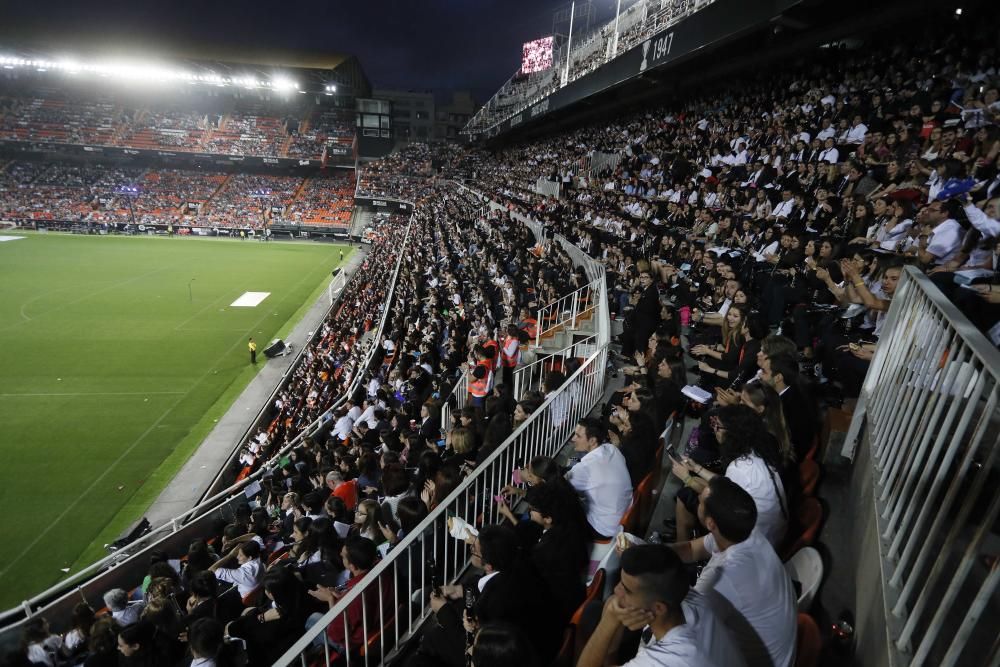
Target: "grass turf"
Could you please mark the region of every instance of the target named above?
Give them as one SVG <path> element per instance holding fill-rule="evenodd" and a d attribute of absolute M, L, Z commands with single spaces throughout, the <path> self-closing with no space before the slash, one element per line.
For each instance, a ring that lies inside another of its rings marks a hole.
<path fill-rule="evenodd" d="M 0 425 L 0 500 L 5 508 L 6 538 L 0 546 L 0 610 L 56 584 L 67 567 L 75 569 L 104 555 L 102 544 L 114 539 L 150 505 L 256 372 L 248 360 L 247 337 L 254 336 L 261 350 L 272 337 L 286 334 L 324 289 L 343 246 L 221 240 L 28 235 L 26 239 L 0 243 Z M 271 292 L 257 308 L 229 308 L 245 291 Z"/>

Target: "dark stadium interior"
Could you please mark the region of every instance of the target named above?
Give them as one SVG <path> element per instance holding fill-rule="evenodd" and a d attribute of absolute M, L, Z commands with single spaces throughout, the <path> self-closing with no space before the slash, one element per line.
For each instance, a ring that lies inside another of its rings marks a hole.
<path fill-rule="evenodd" d="M 102 60 L 95 50 L 70 63 L 40 29 L 0 43 L 0 238 L 49 234 L 237 237 L 357 245 L 358 257 L 330 277 L 324 316 L 264 401 L 236 402 L 246 430 L 223 445 L 228 463 L 183 482 L 200 493 L 196 510 L 126 532 L 104 559 L 0 614 L 0 653 L 9 665 L 346 665 L 453 666 L 744 665 L 781 667 L 999 665 L 1000 547 L 1000 9 L 987 1 L 625 0 L 599 3 L 591 26 L 527 48 L 524 65 L 496 89 L 495 63 L 520 60 L 517 47 L 477 63 L 466 35 L 448 52 L 445 1 L 404 32 L 369 30 L 364 48 L 315 49 L 313 27 L 297 52 L 284 34 L 199 44 L 165 28 L 156 66 Z M 531 43 L 580 4 L 509 5 L 510 24 L 482 44 Z M 398 55 L 407 39 L 428 58 L 409 82 L 368 63 L 374 45 Z M 458 88 L 477 93 L 474 110 L 441 101 Z M 500 9 L 489 2 L 478 19 L 498 22 Z M 416 121 L 426 122 L 427 141 L 414 141 Z"/>

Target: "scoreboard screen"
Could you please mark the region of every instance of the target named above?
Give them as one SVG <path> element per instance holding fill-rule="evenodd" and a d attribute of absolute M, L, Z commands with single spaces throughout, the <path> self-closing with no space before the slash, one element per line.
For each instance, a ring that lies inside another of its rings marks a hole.
<path fill-rule="evenodd" d="M 525 43 L 523 47 L 522 66 L 521 71 L 524 75 L 542 71 L 552 67 L 553 63 L 553 36 L 548 36 L 540 39 Z"/>

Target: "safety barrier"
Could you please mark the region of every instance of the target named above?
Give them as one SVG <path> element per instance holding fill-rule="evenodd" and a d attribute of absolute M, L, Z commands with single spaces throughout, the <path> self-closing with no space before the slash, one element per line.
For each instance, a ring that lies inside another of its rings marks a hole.
<path fill-rule="evenodd" d="M 597 298 L 601 286 L 594 281 L 548 304 L 541 306 L 537 313 L 537 323 L 535 344 L 539 347 L 543 338 L 549 337 L 563 330 L 576 330 L 582 320 L 593 317 Z"/>
<path fill-rule="evenodd" d="M 565 371 L 569 359 L 587 358 L 596 350 L 598 338 L 597 334 L 593 334 L 580 341 L 572 343 L 562 349 L 535 361 L 517 368 L 514 374 L 514 397 L 520 399 L 527 391 L 542 391 L 545 375 L 557 365 L 561 371 Z"/>
<path fill-rule="evenodd" d="M 996 638 L 995 616 L 984 610 L 997 602 L 994 597 L 1000 578 L 995 542 L 987 542 L 1000 511 L 1000 496 L 992 479 L 998 462 L 1000 353 L 923 274 L 907 266 L 894 297 L 860 397 L 842 454 L 852 460 L 858 455 L 870 456 L 872 464 L 870 487 L 874 500 L 875 522 L 890 664 L 916 666 L 928 665 L 987 664 L 986 654 Z M 883 619 L 875 617 L 873 633 L 879 632 Z M 866 440 L 868 451 L 858 451 L 862 440 Z"/>
<path fill-rule="evenodd" d="M 427 603 L 432 586 L 456 581 L 467 568 L 470 555 L 468 543 L 450 536 L 449 519 L 457 518 L 472 526 L 491 525 L 501 520 L 493 497 L 511 480 L 513 470 L 538 455 L 554 456 L 569 437 L 578 419 L 588 414 L 603 396 L 607 351 L 606 346 L 592 354 L 558 391 L 551 396 L 492 454 L 447 497 L 440 501 L 426 518 L 406 536 L 279 659 L 274 665 L 332 665 L 338 658 L 322 638 L 328 627 L 341 623 L 347 638 L 357 629 L 349 623 L 349 616 L 360 619 L 364 643 L 340 658 L 345 665 L 379 665 L 417 631 L 430 612 Z M 552 409 L 560 397 L 564 410 Z"/>

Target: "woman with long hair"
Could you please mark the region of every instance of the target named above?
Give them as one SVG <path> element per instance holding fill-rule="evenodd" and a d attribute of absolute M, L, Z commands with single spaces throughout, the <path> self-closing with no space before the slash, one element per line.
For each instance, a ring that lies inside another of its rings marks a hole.
<path fill-rule="evenodd" d="M 773 546 L 777 546 L 784 536 L 788 520 L 788 508 L 785 491 L 780 474 L 783 460 L 775 438 L 769 433 L 761 416 L 751 408 L 743 405 L 722 407 L 709 423 L 720 446 L 725 476 L 737 483 L 753 497 L 758 511 L 757 528 Z M 682 461 L 673 460 L 672 472 L 688 486 L 700 492 L 711 478 L 718 474 L 685 457 Z M 683 503 L 677 502 L 677 530 L 679 542 L 689 539 L 696 520 L 695 515 Z"/>
<path fill-rule="evenodd" d="M 703 383 L 714 387 L 719 381 L 728 379 L 731 372 L 735 371 L 739 363 L 740 351 L 744 342 L 744 327 L 746 316 L 746 307 L 732 304 L 727 312 L 722 325 L 722 343 L 712 346 L 702 344 L 692 347 L 690 353 L 694 356 L 701 357 L 698 363 L 698 368 L 702 374 Z"/>

